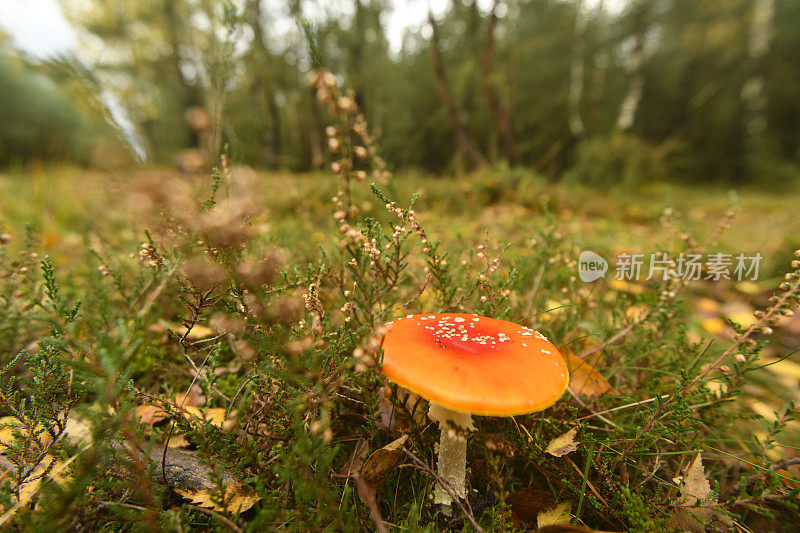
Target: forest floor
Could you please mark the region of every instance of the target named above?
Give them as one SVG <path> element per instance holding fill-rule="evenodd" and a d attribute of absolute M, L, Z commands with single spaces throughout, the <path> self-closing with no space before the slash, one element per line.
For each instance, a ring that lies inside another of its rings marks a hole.
<path fill-rule="evenodd" d="M 699 280 L 691 284 L 687 295 L 692 312 L 687 316 L 691 341 L 713 336 L 729 340 L 731 331 L 724 321 L 731 318 L 745 326 L 752 322 L 752 312 L 765 304 L 770 291 L 779 284 L 794 250 L 800 249 L 800 187 L 769 190 L 754 184 L 737 189 L 719 184 L 674 183 L 605 190 L 577 185 L 555 183 L 524 173 L 489 172 L 460 178 L 403 173 L 386 186 L 393 197 L 405 201 L 418 194 L 417 210 L 430 235 L 455 256 L 487 240 L 507 247 L 502 260 L 510 265 L 529 254 L 536 241 L 533 237 L 547 210 L 559 232 L 581 250 L 592 250 L 608 260 L 612 269 L 596 284 L 608 284 L 616 291 L 638 293 L 647 276 L 650 254 L 666 248 L 677 227 L 703 244 L 707 255 L 716 252 L 733 255 L 729 280 Z M 89 171 L 73 168 L 59 168 L 30 173 L 0 173 L 0 224 L 12 234 L 23 235 L 25 226 L 30 224 L 41 238 L 42 251 L 53 256 L 57 265 L 78 261 L 87 247 L 128 248 L 144 240 L 143 230 L 163 221 L 151 216 L 168 202 L 170 181 L 179 189 L 185 182 L 202 189 L 209 176 L 190 176 L 165 169 L 118 172 Z M 313 261 L 321 246 L 333 244 L 331 197 L 336 194 L 337 183 L 327 174 L 294 174 L 256 171 L 247 167 L 233 168 L 234 179 L 247 183 L 260 218 L 256 233 L 267 243 L 285 251 L 294 261 Z M 764 398 L 769 407 L 755 401 L 756 409 L 767 416 L 787 398 L 800 402 L 800 353 L 768 368 L 783 385 L 776 390 L 765 387 Z M 800 315 L 783 321 L 765 354 L 771 358 L 800 349 Z M 615 280 L 613 267 L 620 254 L 644 254 L 641 277 L 633 283 Z M 757 280 L 738 283 L 733 271 L 737 254 L 763 255 Z M 354 192 L 354 202 L 364 216 L 374 216 L 382 207 L 366 186 Z M 663 216 L 666 208 L 672 209 L 674 224 L 665 224 Z"/>
<path fill-rule="evenodd" d="M 773 191 L 754 186 L 742 187 L 735 194 L 721 184 L 650 184 L 634 190 L 604 190 L 556 183 L 522 172 L 487 172 L 463 178 L 402 174 L 380 187 L 404 206 L 417 194 L 415 209 L 430 238 L 439 241 L 449 260 L 466 265 L 479 250 L 497 248 L 504 266 L 525 265 L 542 245 L 539 239 L 543 227 L 550 227 L 567 245 L 554 252 L 551 263 L 571 265 L 574 271 L 563 283 L 593 291 L 605 301 L 610 293 L 635 297 L 647 290 L 650 255 L 661 250 L 675 250 L 675 243 L 685 241 L 710 253 L 752 256 L 762 254 L 757 279 L 737 280 L 731 264 L 729 279 L 691 281 L 682 297 L 687 342 L 730 344 L 734 335 L 727 319 L 746 327 L 754 321 L 753 312 L 764 307 L 789 268 L 795 250 L 800 249 L 800 189 Z M 119 263 L 137 255 L 149 229 L 154 234 L 168 234 L 187 198 L 210 188 L 209 176 L 186 176 L 167 169 L 142 169 L 125 172 L 104 172 L 61 167 L 30 172 L 0 172 L 0 231 L 12 239 L 4 246 L 11 257 L 26 246 L 26 234 L 35 235 L 37 253 L 51 256 L 56 268 L 66 279 L 92 249 L 98 257 L 116 256 Z M 285 266 L 318 262 L 322 250 L 336 247 L 337 235 L 331 198 L 337 194 L 337 183 L 328 175 L 259 172 L 245 167 L 232 168 L 232 184 L 223 183 L 217 201 L 224 217 L 228 189 L 246 190 L 253 251 L 264 249 L 278 250 Z M 753 412 L 770 422 L 789 400 L 800 402 L 800 353 L 800 316 L 780 320 L 771 341 L 761 353 L 762 368 L 750 373 L 743 401 Z M 562 306 L 569 305 L 566 289 L 547 288 L 546 309 L 531 309 L 532 295 L 526 305 L 524 291 L 511 295 L 512 307 L 528 314 L 550 310 L 558 318 Z M 587 284 L 579 279 L 577 256 L 583 250 L 593 251 L 611 263 L 605 278 Z M 366 217 L 386 215 L 383 204 L 365 186 L 354 188 L 352 204 Z M 620 267 L 620 254 L 643 254 L 642 275 L 637 279 L 615 279 L 614 266 Z M 792 421 L 783 440 L 798 442 L 800 426 Z M 429 309 L 436 304 L 424 292 L 415 305 Z M 613 382 L 621 368 L 602 368 L 605 379 Z M 142 380 L 143 386 L 158 392 L 159 384 L 151 378 Z M 631 318 L 641 309 L 637 303 L 623 312 Z M 789 446 L 785 455 L 795 458 L 799 449 Z M 528 291 L 536 292 L 541 273 Z"/>

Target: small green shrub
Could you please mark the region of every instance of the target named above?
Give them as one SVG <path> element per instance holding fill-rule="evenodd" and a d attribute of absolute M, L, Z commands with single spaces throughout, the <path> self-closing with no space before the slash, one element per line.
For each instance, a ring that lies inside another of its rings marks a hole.
<path fill-rule="evenodd" d="M 651 182 L 660 182 L 672 177 L 674 173 L 670 165 L 670 157 L 675 148 L 670 145 L 655 146 L 634 135 L 618 132 L 606 137 L 596 136 L 581 142 L 576 149 L 575 161 L 564 177 L 567 182 L 580 183 L 597 187 L 633 186 Z"/>

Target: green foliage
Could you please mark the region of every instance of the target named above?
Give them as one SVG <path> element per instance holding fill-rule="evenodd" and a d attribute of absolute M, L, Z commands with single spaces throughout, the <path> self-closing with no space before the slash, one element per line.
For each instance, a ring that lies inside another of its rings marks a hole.
<path fill-rule="evenodd" d="M 564 179 L 568 182 L 576 182 L 604 188 L 617 186 L 631 187 L 653 182 L 662 182 L 675 175 L 670 166 L 668 149 L 652 146 L 637 136 L 618 133 L 608 137 L 595 137 L 581 143 L 576 150 L 575 163 L 565 175 Z"/>
<path fill-rule="evenodd" d="M 514 0 L 498 3 L 495 19 L 475 2 L 453 0 L 437 20 L 441 56 L 455 116 L 478 151 L 494 165 L 509 161 L 558 180 L 565 176 L 597 186 L 680 179 L 774 184 L 797 181 L 800 146 L 796 129 L 800 114 L 797 65 L 799 9 L 791 2 L 777 2 L 769 13 L 757 11 L 767 5 L 741 0 L 710 2 L 698 7 L 690 0 L 654 3 L 636 0 L 617 10 L 602 2 L 589 9 L 586 3 L 551 0 Z M 432 44 L 425 32 L 407 32 L 399 50 L 391 50 L 385 22 L 393 7 L 379 0 L 357 0 L 351 10 L 318 12 L 312 27 L 302 1 L 267 10 L 260 0 L 233 2 L 157 0 L 130 5 L 126 0 L 95 0 L 77 3 L 63 0 L 66 15 L 75 26 L 99 39 L 107 53 L 90 74 L 76 66 L 38 69 L 45 75 L 1 62 L 6 117 L 19 117 L 0 126 L 0 163 L 57 154 L 85 162 L 88 143 L 96 137 L 97 110 L 108 107 L 98 96 L 103 89 L 112 93 L 134 127 L 137 146 L 154 163 L 172 163 L 179 152 L 193 147 L 213 161 L 224 144 L 230 142 L 236 162 L 275 169 L 317 170 L 325 164 L 322 110 L 315 91 L 305 84 L 311 70 L 324 65 L 349 86 L 391 163 L 400 169 L 459 174 L 472 167 L 441 97 L 430 53 Z M 111 150 L 97 142 L 92 156 Z M 583 127 L 573 132 L 576 116 Z"/>
<path fill-rule="evenodd" d="M 3 117 L 0 127 L 0 165 L 27 163 L 34 159 L 50 161 L 72 161 L 84 164 L 90 163 L 99 144 L 104 143 L 107 150 L 122 150 L 120 141 L 105 117 L 98 113 L 96 109 L 85 109 L 81 96 L 97 106 L 97 100 L 92 100 L 94 88 L 84 86 L 72 91 L 67 83 L 52 74 L 58 65 L 65 67 L 69 64 L 69 60 L 36 63 L 25 60 L 15 53 L 0 33 L 0 113 Z M 69 77 L 71 82 L 79 85 L 83 80 L 78 75 Z"/>

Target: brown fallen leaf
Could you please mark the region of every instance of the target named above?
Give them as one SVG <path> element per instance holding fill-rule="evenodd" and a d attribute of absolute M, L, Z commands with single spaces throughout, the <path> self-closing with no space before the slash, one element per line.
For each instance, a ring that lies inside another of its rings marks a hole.
<path fill-rule="evenodd" d="M 349 460 L 344 464 L 340 470 L 340 474 L 347 476 L 359 471 L 363 463 L 364 458 L 366 457 L 369 451 L 369 444 L 367 440 L 363 438 L 359 438 L 357 441 Z"/>
<path fill-rule="evenodd" d="M 377 491 L 382 484 L 388 474 L 397 464 L 400 460 L 403 454 L 403 447 L 408 438 L 408 435 L 404 435 L 371 454 L 362 465 L 359 474 L 362 481 L 363 481 L 369 497 L 374 501 Z M 369 505 L 361 491 L 359 491 L 359 497 L 365 505 Z"/>
<path fill-rule="evenodd" d="M 140 421 L 147 429 L 151 429 L 155 425 L 167 419 L 167 415 L 161 407 L 153 405 L 143 405 L 135 407 L 135 414 L 139 417 Z"/>
<path fill-rule="evenodd" d="M 680 486 L 681 497 L 675 502 L 678 506 L 674 511 L 673 517 L 668 521 L 668 525 L 681 528 L 681 530 L 697 533 L 703 533 L 707 530 L 704 524 L 717 520 L 729 522 L 728 518 L 710 507 L 701 507 L 705 503 L 716 503 L 717 499 L 713 495 L 710 484 L 706 476 L 702 462 L 702 454 L 698 454 L 686 471 L 686 475 L 677 477 L 672 480 Z"/>
<path fill-rule="evenodd" d="M 421 423 L 425 421 L 427 410 L 426 403 L 417 395 L 400 387 L 393 389 L 387 386 L 380 389 L 380 401 L 379 410 L 380 418 L 378 426 L 401 432 L 405 431 L 410 427 L 411 421 L 407 413 L 413 413 L 413 418 L 416 423 Z M 398 408 L 398 404 L 402 406 Z"/>
<path fill-rule="evenodd" d="M 590 364 L 576 355 L 571 350 L 564 348 L 561 353 L 566 353 L 570 376 L 570 389 L 577 395 L 583 395 L 592 398 L 600 396 L 604 394 L 619 394 L 617 390 L 603 377 L 601 373 Z"/>
<path fill-rule="evenodd" d="M 227 366 L 218 366 L 213 369 L 213 374 L 216 376 L 220 376 L 226 374 L 237 373 L 241 370 L 242 366 L 242 362 L 239 360 L 233 362 Z M 198 373 L 193 369 L 189 369 L 189 375 L 193 378 L 197 377 Z M 199 384 L 200 383 L 195 383 L 194 387 L 198 387 L 202 393 L 202 389 Z M 196 403 L 195 405 L 199 405 L 205 401 L 205 397 L 203 395 L 203 402 Z"/>
<path fill-rule="evenodd" d="M 560 436 L 550 441 L 545 451 L 547 453 L 556 457 L 561 457 L 577 450 L 579 442 L 574 441 L 578 429 L 572 428 L 567 432 Z"/>
<path fill-rule="evenodd" d="M 203 392 L 202 388 L 198 382 L 195 382 L 189 389 L 189 393 L 179 393 L 174 396 L 174 404 L 181 406 L 199 406 L 205 404 L 207 399 Z M 193 371 L 193 378 L 195 374 Z"/>
<path fill-rule="evenodd" d="M 709 497 L 711 493 L 711 486 L 705 474 L 702 462 L 702 454 L 698 454 L 686 472 L 686 476 L 682 479 L 681 488 L 681 494 L 683 502 L 687 504 L 692 505 L 698 502 L 705 502 Z"/>

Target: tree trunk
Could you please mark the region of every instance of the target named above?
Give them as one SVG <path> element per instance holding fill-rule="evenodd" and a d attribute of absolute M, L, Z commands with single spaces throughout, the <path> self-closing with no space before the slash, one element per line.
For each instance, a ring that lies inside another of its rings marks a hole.
<path fill-rule="evenodd" d="M 270 168 L 275 171 L 280 167 L 281 151 L 280 124 L 280 111 L 275 98 L 275 92 L 266 68 L 269 63 L 270 53 L 266 46 L 262 22 L 262 9 L 260 0 L 249 0 L 247 7 L 251 25 L 253 29 L 253 35 L 256 72 L 254 74 L 254 79 L 263 109 L 267 110 L 269 122 L 269 126 L 264 128 L 265 142 L 268 153 L 267 157 Z"/>
<path fill-rule="evenodd" d="M 646 32 L 648 28 L 649 10 L 649 2 L 645 0 L 638 7 L 635 16 L 635 24 L 636 30 L 634 48 L 627 62 L 627 70 L 631 77 L 627 93 L 620 106 L 615 127 L 622 132 L 628 131 L 633 125 L 642 95 L 644 83 L 644 74 L 642 68 L 644 57 Z"/>
<path fill-rule="evenodd" d="M 194 104 L 199 103 L 192 97 L 192 88 L 187 84 L 180 67 L 179 40 L 182 33 L 182 25 L 177 11 L 180 7 L 181 2 L 178 0 L 165 0 L 163 12 L 164 16 L 167 38 L 169 45 L 169 64 L 179 97 L 180 104 L 182 105 L 181 113 Z"/>
<path fill-rule="evenodd" d="M 746 145 L 749 150 L 758 150 L 763 148 L 764 133 L 767 126 L 765 115 L 767 101 L 764 92 L 764 75 L 761 69 L 763 57 L 768 53 L 775 8 L 774 0 L 754 0 L 748 45 L 749 67 L 750 75 L 743 87 L 741 92 L 747 113 L 746 124 Z"/>
<path fill-rule="evenodd" d="M 496 10 L 500 0 L 495 0 L 491 11 L 487 30 L 486 43 L 481 62 L 483 89 L 488 106 L 496 123 L 503 140 L 506 158 L 511 165 L 516 164 L 516 151 L 512 125 L 508 114 L 502 109 L 496 92 L 490 80 L 492 62 L 494 53 L 495 40 L 494 33 L 497 22 Z"/>
<path fill-rule="evenodd" d="M 597 26 L 592 78 L 590 88 L 593 99 L 596 100 L 602 97 L 604 90 L 607 69 L 610 62 L 608 46 L 608 34 L 609 30 L 608 15 L 604 6 L 604 0 L 600 0 L 597 5 L 595 18 Z"/>
<path fill-rule="evenodd" d="M 181 18 L 182 0 L 165 0 L 163 4 L 163 10 L 166 38 L 169 48 L 167 59 L 169 71 L 168 75 L 174 88 L 179 108 L 177 110 L 180 114 L 176 119 L 181 125 L 181 148 L 194 147 L 203 147 L 204 139 L 190 128 L 184 117 L 186 110 L 195 105 L 201 105 L 202 99 L 196 90 L 188 84 L 182 73 L 180 65 L 180 39 L 183 32 L 183 22 Z"/>
<path fill-rule="evenodd" d="M 432 63 L 438 92 L 446 109 L 460 149 L 470 158 L 476 167 L 488 166 L 488 162 L 468 133 L 455 106 L 447 81 L 441 54 L 438 29 L 436 22 L 431 11 L 429 11 L 428 19 L 432 29 L 432 33 L 430 46 Z"/>
<path fill-rule="evenodd" d="M 355 0 L 352 27 L 350 34 L 351 43 L 349 58 L 349 73 L 351 80 L 350 84 L 355 92 L 356 102 L 361 112 L 367 115 L 367 102 L 365 101 L 364 78 L 364 60 L 366 25 L 365 19 L 366 15 L 364 6 L 360 0 Z"/>
<path fill-rule="evenodd" d="M 585 38 L 587 23 L 587 18 L 583 12 L 584 0 L 578 0 L 575 5 L 575 17 L 570 83 L 568 95 L 568 122 L 571 133 L 577 139 L 583 138 L 585 130 L 580 110 L 580 105 L 584 84 L 584 60 Z"/>
<path fill-rule="evenodd" d="M 460 5 L 461 9 L 463 9 L 467 18 L 466 30 L 464 33 L 465 40 L 462 41 L 462 45 L 465 51 L 465 64 L 469 67 L 465 73 L 467 79 L 464 86 L 462 102 L 459 108 L 466 124 L 470 123 L 474 112 L 475 100 L 475 89 L 479 83 L 475 78 L 478 73 L 471 66 L 471 61 L 474 57 L 476 61 L 480 54 L 480 42 L 476 37 L 479 33 L 482 20 L 479 9 L 477 5 L 477 1 L 473 0 L 469 5 L 465 4 L 463 0 L 456 0 Z"/>

